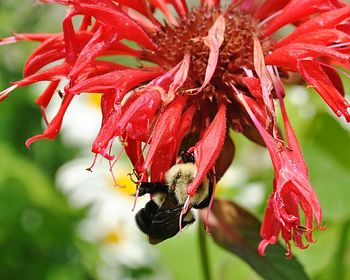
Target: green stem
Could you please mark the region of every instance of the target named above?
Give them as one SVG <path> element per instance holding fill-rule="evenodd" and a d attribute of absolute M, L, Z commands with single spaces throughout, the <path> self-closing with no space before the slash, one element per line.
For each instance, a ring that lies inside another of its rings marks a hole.
<path fill-rule="evenodd" d="M 335 278 L 333 279 L 345 279 L 345 272 L 346 274 L 345 267 L 346 269 L 345 258 L 347 245 L 349 240 L 348 240 L 350 228 L 350 220 L 346 220 L 342 228 L 338 244 L 336 253 L 335 254 L 335 258 L 336 262 L 335 263 L 334 274 Z"/>
<path fill-rule="evenodd" d="M 205 230 L 204 229 L 204 225 L 202 221 L 199 221 L 198 226 L 198 234 L 199 246 L 199 250 L 202 268 L 203 276 L 204 276 L 203 280 L 211 280 L 210 266 L 209 259 L 207 243 Z"/>

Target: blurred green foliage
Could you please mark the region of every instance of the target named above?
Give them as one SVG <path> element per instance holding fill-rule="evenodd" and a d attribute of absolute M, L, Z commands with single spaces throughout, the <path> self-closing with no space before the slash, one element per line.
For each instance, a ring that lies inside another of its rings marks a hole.
<path fill-rule="evenodd" d="M 0 251 L 0 279 L 48 279 L 52 280 L 71 279 L 95 279 L 95 268 L 98 257 L 96 250 L 92 245 L 82 241 L 77 237 L 76 230 L 77 224 L 84 215 L 84 211 L 77 211 L 68 205 L 65 198 L 54 187 L 54 176 L 59 166 L 68 160 L 73 158 L 77 151 L 63 145 L 60 140 L 50 142 L 42 141 L 28 150 L 24 144 L 25 139 L 41 131 L 41 116 L 40 111 L 34 104 L 34 97 L 29 89 L 19 89 L 10 99 L 3 102 L 0 111 Z M 53 7 L 41 5 L 33 8 L 31 1 L 6 1 L 1 1 L 0 10 L 0 37 L 8 37 L 13 31 L 33 32 L 39 28 L 47 18 L 51 16 L 51 20 L 58 16 Z M 18 49 L 11 46 L 0 47 L 0 89 L 8 87 L 9 82 L 21 78 L 21 67 L 34 44 L 17 44 Z"/>
<path fill-rule="evenodd" d="M 34 104 L 35 97 L 29 88 L 16 90 L 0 107 L 0 279 L 96 279 L 96 265 L 99 260 L 95 247 L 80 240 L 76 233 L 76 226 L 86 212 L 72 209 L 67 203 L 65 197 L 57 191 L 54 185 L 54 175 L 60 165 L 74 157 L 79 151 L 63 145 L 59 138 L 54 141 L 38 141 L 29 151 L 24 147 L 24 140 L 42 131 L 40 110 Z M 287 98 L 287 104 L 291 119 L 301 143 L 305 157 L 310 169 L 310 175 L 324 211 L 325 225 L 329 226 L 325 232 L 315 232 L 316 243 L 306 250 L 293 250 L 312 279 L 323 280 L 333 279 L 342 280 L 350 279 L 350 141 L 349 130 L 345 130 L 326 108 L 326 106 L 314 92 L 309 91 L 311 101 L 303 105 L 296 105 Z M 2 0 L 0 7 L 0 37 L 8 37 L 12 32 L 59 31 L 64 10 L 60 6 L 40 5 L 33 8 L 32 1 Z M 172 279 L 201 279 L 201 273 L 197 238 L 193 227 L 182 234 L 180 238 L 174 238 L 159 245 L 160 265 L 168 268 Z M 210 260 L 214 279 L 261 279 L 248 266 L 236 257 L 221 249 L 209 239 Z M 21 79 L 21 69 L 25 60 L 35 45 L 31 43 L 20 43 L 15 46 L 11 45 L 0 47 L 0 89 L 6 88 L 10 81 Z M 247 156 L 254 159 L 254 151 L 263 149 L 249 142 L 240 135 L 234 134 L 237 153 L 234 165 L 247 165 Z M 271 189 L 272 168 L 261 168 L 251 172 L 249 182 L 262 182 L 266 187 L 266 197 Z M 303 110 L 310 110 L 309 104 L 316 104 L 317 113 L 306 120 L 302 115 Z M 239 189 L 233 188 L 223 192 L 223 196 L 236 200 Z M 265 205 L 261 204 L 257 209 L 253 209 L 258 216 L 262 217 Z"/>

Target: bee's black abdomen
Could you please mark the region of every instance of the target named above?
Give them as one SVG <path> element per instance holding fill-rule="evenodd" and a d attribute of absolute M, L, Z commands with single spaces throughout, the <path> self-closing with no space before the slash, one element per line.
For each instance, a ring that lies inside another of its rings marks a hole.
<path fill-rule="evenodd" d="M 157 204 L 152 200 L 150 200 L 145 206 L 145 207 L 140 210 L 135 216 L 135 219 L 137 224 L 139 228 L 143 233 L 147 234 L 149 233 L 152 222 L 159 208 Z"/>

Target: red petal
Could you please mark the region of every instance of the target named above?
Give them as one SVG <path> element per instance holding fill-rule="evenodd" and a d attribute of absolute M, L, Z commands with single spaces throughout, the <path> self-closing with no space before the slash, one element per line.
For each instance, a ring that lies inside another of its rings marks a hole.
<path fill-rule="evenodd" d="M 154 128 L 154 132 L 147 155 L 145 160 L 144 167 L 145 170 L 149 168 L 152 164 L 157 150 L 165 145 L 169 145 L 172 149 L 168 153 L 174 156 L 176 145 L 177 147 L 176 139 L 177 141 L 176 134 L 178 130 L 179 123 L 186 100 L 183 96 L 177 96 L 177 98 L 166 107 L 163 113 L 158 116 L 157 122 Z"/>
<path fill-rule="evenodd" d="M 142 0 L 119 0 L 115 1 L 125 6 L 127 6 L 133 9 L 146 16 L 148 16 L 150 13 L 150 11 L 146 3 L 146 1 Z"/>
<path fill-rule="evenodd" d="M 324 30 L 319 30 L 311 31 L 306 34 L 302 34 L 301 36 L 297 36 L 294 38 L 294 42 L 309 44 L 317 44 L 325 46 L 328 46 L 345 42 L 346 43 L 350 41 L 350 36 L 347 34 L 341 31 L 339 31 L 335 29 L 322 29 Z M 279 47 L 283 44 L 279 44 L 274 47 Z"/>
<path fill-rule="evenodd" d="M 270 0 L 268 1 L 264 1 L 262 5 L 260 6 L 255 14 L 255 17 L 260 20 L 261 20 L 268 17 L 273 14 L 279 11 L 286 5 L 287 5 L 290 0 Z"/>
<path fill-rule="evenodd" d="M 126 152 L 134 167 L 137 174 L 141 174 L 143 170 L 142 171 L 143 162 L 144 164 L 144 159 L 142 151 L 141 141 L 133 140 L 135 139 L 128 138 L 127 140 L 127 144 L 125 147 Z"/>
<path fill-rule="evenodd" d="M 194 146 L 195 163 L 197 167 L 197 172 L 196 176 L 193 181 L 188 187 L 188 195 L 193 196 L 197 188 L 203 180 L 206 175 L 213 166 L 221 151 L 224 143 L 226 132 L 226 107 L 222 102 L 214 119 L 208 128 L 201 140 Z"/>
<path fill-rule="evenodd" d="M 200 92 L 204 87 L 208 85 L 216 69 L 217 64 L 219 55 L 219 50 L 224 40 L 225 26 L 225 19 L 223 15 L 220 15 L 216 20 L 211 28 L 209 29 L 208 34 L 204 39 L 204 44 L 210 49 L 209 56 L 204 81 L 202 85 L 199 89 Z"/>
<path fill-rule="evenodd" d="M 58 112 L 54 118 L 50 123 L 47 128 L 44 132 L 43 134 L 37 135 L 28 139 L 25 144 L 28 148 L 34 141 L 45 138 L 47 139 L 51 139 L 51 140 L 55 138 L 59 132 L 61 127 L 64 115 L 66 111 L 74 96 L 75 95 L 67 94 L 63 100 L 60 108 Z"/>
<path fill-rule="evenodd" d="M 35 103 L 44 108 L 46 108 L 51 100 L 52 97 L 60 82 L 59 80 L 51 81 L 49 85 L 42 94 L 36 99 Z"/>
<path fill-rule="evenodd" d="M 342 23 L 342 22 L 347 20 L 350 16 L 350 7 L 343 7 L 345 8 L 333 10 L 322 14 L 318 16 L 307 21 L 299 26 L 290 34 L 284 38 L 284 39 L 277 43 L 276 48 L 281 47 L 279 46 L 285 45 L 292 42 L 298 37 L 303 35 L 307 36 L 308 32 L 316 32 L 322 29 L 334 29 L 337 25 Z"/>
<path fill-rule="evenodd" d="M 337 51 L 321 45 L 312 44 L 292 43 L 294 44 L 289 44 L 273 51 L 273 53 L 265 57 L 265 61 L 267 65 L 274 65 L 284 67 L 292 71 L 297 72 L 297 61 L 302 59 L 306 59 L 322 57 L 326 57 L 330 58 L 339 63 L 345 64 L 349 63 L 350 59 L 350 55 L 344 54 Z"/>
<path fill-rule="evenodd" d="M 162 12 L 166 17 L 169 22 L 176 26 L 178 25 L 178 21 L 177 20 L 172 13 L 168 6 L 167 1 L 163 0 L 150 0 L 150 3 L 155 7 L 162 11 Z"/>
<path fill-rule="evenodd" d="M 111 45 L 117 38 L 117 36 L 115 32 L 108 28 L 101 26 L 84 48 L 81 51 L 74 66 L 69 74 L 69 78 L 74 80 L 85 67 L 89 64 L 99 55 Z"/>
<path fill-rule="evenodd" d="M 329 78 L 329 77 L 318 62 L 314 61 L 306 60 L 302 60 L 298 62 L 298 67 L 301 74 L 306 81 L 315 88 L 315 89 L 327 103 L 335 113 L 339 117 L 343 115 L 347 122 L 350 122 L 350 114 L 348 111 L 350 106 L 346 99 L 342 95 L 336 88 L 333 83 Z"/>
<path fill-rule="evenodd" d="M 157 159 L 153 161 L 151 167 L 151 182 L 164 182 L 164 177 L 166 172 L 170 169 L 171 165 L 174 160 L 176 151 L 175 150 L 175 146 L 172 142 L 168 144 L 160 147 L 155 151 L 154 158 Z"/>
<path fill-rule="evenodd" d="M 338 1 L 334 0 L 335 1 L 323 0 L 311 0 L 307 1 L 301 0 L 291 0 L 283 9 L 279 16 L 278 16 L 267 25 L 264 35 L 265 37 L 271 35 L 271 34 L 287 24 L 295 22 L 301 19 L 304 19 L 311 15 L 315 13 L 327 11 L 337 8 L 340 8 L 341 6 Z"/>
<path fill-rule="evenodd" d="M 194 115 L 196 111 L 196 105 L 192 105 L 182 114 L 180 122 L 178 129 L 176 140 L 177 146 L 175 150 L 178 151 L 178 149 L 183 139 L 190 131 L 192 127 L 192 123 Z"/>
<path fill-rule="evenodd" d="M 118 97 L 117 99 L 121 101 L 124 96 L 128 91 L 146 81 L 154 78 L 160 75 L 163 72 L 156 71 L 152 72 L 138 69 L 128 69 L 124 70 L 115 71 L 98 76 L 94 76 L 79 83 L 70 89 L 70 92 L 74 94 L 79 94 L 83 92 L 100 93 L 116 93 Z"/>
<path fill-rule="evenodd" d="M 172 101 L 174 99 L 175 95 L 179 89 L 185 82 L 188 76 L 188 73 L 190 65 L 190 54 L 186 51 L 184 58 L 178 65 L 168 72 L 169 74 L 173 74 L 173 80 L 169 87 L 168 91 L 162 99 L 164 103 L 168 103 Z"/>
<path fill-rule="evenodd" d="M 66 64 L 60 64 L 62 65 L 55 66 L 53 67 L 38 73 L 34 74 L 14 83 L 12 84 L 16 84 L 21 87 L 25 86 L 41 81 L 51 81 L 65 78 L 67 75 L 69 70 L 69 66 Z"/>
<path fill-rule="evenodd" d="M 140 93 L 135 91 L 133 98 L 129 98 L 123 108 L 122 116 L 119 122 L 115 127 L 116 132 L 120 135 L 126 134 L 129 137 L 140 141 L 147 142 L 149 139 L 151 133 L 151 129 L 152 121 L 154 120 L 155 114 L 158 109 L 161 102 L 160 93 L 156 90 L 149 90 L 145 89 L 146 90 Z M 139 97 L 138 94 L 142 94 Z"/>
<path fill-rule="evenodd" d="M 66 62 L 72 65 L 75 63 L 77 55 L 79 51 L 79 47 L 78 42 L 74 28 L 73 24 L 72 19 L 76 12 L 72 11 L 65 16 L 62 23 L 63 27 L 64 42 L 65 54 L 65 58 Z"/>
<path fill-rule="evenodd" d="M 152 50 L 156 50 L 157 49 L 154 43 L 142 28 L 126 14 L 123 11 L 119 6 L 115 5 L 110 1 L 108 7 L 102 3 L 91 4 L 91 1 L 84 0 L 86 1 L 79 1 L 80 3 L 74 7 L 79 14 L 88 15 L 95 17 L 98 21 L 105 25 L 115 29 L 118 35 L 126 39 L 132 40 Z"/>
<path fill-rule="evenodd" d="M 120 105 L 118 106 L 114 106 L 114 110 L 109 117 L 101 127 L 99 132 L 92 145 L 92 152 L 96 154 L 100 154 L 104 157 L 108 159 L 113 159 L 113 155 L 109 155 L 109 147 L 110 141 L 114 139 L 116 136 L 116 131 L 115 127 L 119 120 L 120 120 L 121 114 L 121 107 Z"/>

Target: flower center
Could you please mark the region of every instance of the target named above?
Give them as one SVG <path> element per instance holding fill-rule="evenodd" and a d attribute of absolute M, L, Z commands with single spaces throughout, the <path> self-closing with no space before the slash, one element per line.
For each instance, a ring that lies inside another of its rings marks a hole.
<path fill-rule="evenodd" d="M 224 14 L 225 24 L 224 42 L 221 46 L 216 69 L 209 86 L 215 90 L 224 87 L 225 83 L 229 81 L 239 83 L 239 79 L 244 70 L 242 68 L 253 69 L 253 40 L 254 36 L 260 37 L 261 31 L 256 22 L 251 16 L 242 12 L 238 7 L 231 5 L 225 10 L 209 7 L 195 8 L 189 13 L 188 17 L 179 20 L 180 23 L 178 27 L 173 28 L 166 26 L 160 31 L 154 34 L 153 39 L 159 48 L 159 54 L 168 62 L 170 67 L 173 67 L 183 59 L 185 51 L 189 51 L 191 55 L 191 60 L 189 74 L 194 84 L 187 87 L 199 87 L 203 83 L 209 55 L 209 48 L 205 44 L 203 39 L 208 35 L 208 31 L 213 25 L 220 14 Z M 269 50 L 271 42 L 267 41 L 263 41 L 262 46 L 265 52 Z"/>

